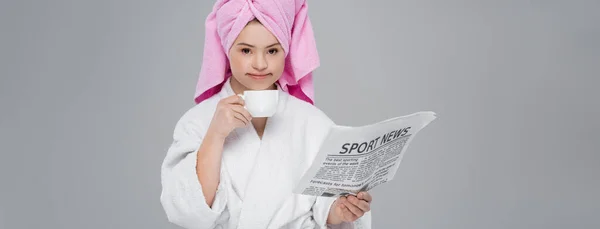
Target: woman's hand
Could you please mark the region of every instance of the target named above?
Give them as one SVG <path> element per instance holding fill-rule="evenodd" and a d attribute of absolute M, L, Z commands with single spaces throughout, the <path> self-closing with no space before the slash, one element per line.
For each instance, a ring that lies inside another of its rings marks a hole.
<path fill-rule="evenodd" d="M 364 215 L 365 213 L 370 211 L 370 204 L 372 200 L 372 196 L 367 192 L 358 192 L 357 196 L 351 195 L 339 197 L 333 204 L 331 208 L 327 222 L 329 224 L 339 224 L 345 222 L 353 222 Z"/>
<path fill-rule="evenodd" d="M 223 139 L 227 137 L 235 128 L 243 127 L 249 124 L 252 118 L 250 114 L 244 107 L 244 100 L 240 96 L 236 95 L 232 95 L 223 99 L 219 101 L 209 127 L 208 130 L 209 134 L 213 134 L 215 136 Z"/>

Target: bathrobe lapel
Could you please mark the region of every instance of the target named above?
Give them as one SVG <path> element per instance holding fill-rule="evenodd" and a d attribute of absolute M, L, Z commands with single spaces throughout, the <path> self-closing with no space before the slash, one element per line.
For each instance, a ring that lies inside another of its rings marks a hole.
<path fill-rule="evenodd" d="M 237 228 L 266 228 L 272 217 L 281 205 L 286 197 L 290 195 L 294 184 L 289 178 L 288 173 L 291 157 L 286 156 L 290 153 L 290 147 L 285 145 L 290 144 L 290 131 L 284 117 L 287 103 L 289 94 L 280 89 L 277 113 L 267 119 L 267 123 L 261 140 L 252 125 L 235 129 L 225 142 L 223 153 L 223 164 L 229 175 L 233 189 L 243 202 Z M 223 98 L 235 94 L 227 81 L 219 95 Z"/>
<path fill-rule="evenodd" d="M 290 143 L 288 126 L 283 117 L 285 116 L 287 100 L 289 95 L 281 92 L 277 112 L 274 116 L 268 118 L 265 130 L 261 141 L 255 130 L 251 135 L 254 140 L 260 142 L 260 146 L 255 159 L 254 164 L 247 181 L 244 200 L 240 216 L 239 228 L 266 228 L 275 213 L 283 203 L 284 199 L 291 194 L 292 186 L 289 178 L 286 174 L 290 164 L 290 150 L 286 145 Z"/>

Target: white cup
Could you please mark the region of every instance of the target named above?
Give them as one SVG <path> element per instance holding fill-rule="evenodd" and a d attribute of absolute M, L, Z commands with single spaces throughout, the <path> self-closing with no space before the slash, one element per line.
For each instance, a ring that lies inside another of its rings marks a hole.
<path fill-rule="evenodd" d="M 279 99 L 279 90 L 250 90 L 248 91 L 244 91 L 244 93 L 238 95 L 245 101 L 245 107 L 252 116 L 253 117 L 269 117 L 273 116 L 276 112 Z"/>

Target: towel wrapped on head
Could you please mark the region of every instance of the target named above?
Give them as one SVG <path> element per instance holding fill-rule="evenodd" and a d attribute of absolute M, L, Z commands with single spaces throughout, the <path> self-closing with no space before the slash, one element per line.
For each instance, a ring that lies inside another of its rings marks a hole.
<path fill-rule="evenodd" d="M 285 67 L 282 75 L 278 81 L 282 89 L 293 96 L 310 103 L 314 105 L 314 92 L 312 76 L 312 72 L 318 67 L 320 63 L 311 23 L 308 16 L 306 0 L 217 0 L 212 11 L 208 16 L 205 22 L 205 38 L 203 59 L 195 94 L 195 102 L 199 103 L 220 91 L 223 83 L 231 74 L 228 58 L 229 50 L 240 33 L 247 24 L 255 18 L 263 25 L 277 38 L 285 52 Z"/>

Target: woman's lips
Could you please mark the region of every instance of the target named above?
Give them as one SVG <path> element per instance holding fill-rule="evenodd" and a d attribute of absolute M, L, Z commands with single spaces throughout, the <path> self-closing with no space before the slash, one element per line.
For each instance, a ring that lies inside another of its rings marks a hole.
<path fill-rule="evenodd" d="M 248 73 L 247 75 L 254 79 L 263 79 L 270 75 L 271 74 L 254 74 Z"/>

